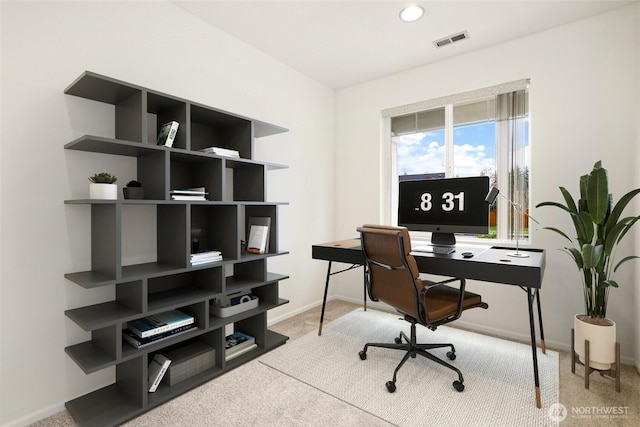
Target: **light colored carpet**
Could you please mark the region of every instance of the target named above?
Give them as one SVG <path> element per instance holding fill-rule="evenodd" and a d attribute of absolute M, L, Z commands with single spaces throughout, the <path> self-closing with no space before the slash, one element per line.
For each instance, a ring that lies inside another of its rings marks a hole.
<path fill-rule="evenodd" d="M 558 401 L 558 352 L 538 353 L 543 409 L 536 409 L 531 351 L 529 346 L 448 327 L 440 327 L 434 332 L 418 326 L 418 342 L 453 342 L 456 348 L 457 359 L 451 363 L 462 371 L 465 379 L 465 390 L 459 394 L 451 385 L 458 378 L 456 373 L 422 357 L 408 360 L 399 372 L 396 392 L 392 394 L 386 390 L 385 383 L 392 378 L 393 371 L 403 355 L 401 351 L 369 347 L 366 361 L 360 360 L 358 353 L 366 342 L 391 342 L 401 329 L 407 333 L 410 325 L 393 313 L 358 309 L 324 326 L 322 337 L 312 332 L 261 357 L 260 362 L 374 415 L 399 426 L 471 425 L 476 426 L 538 426 L 555 425 L 549 414 L 549 407 Z M 432 350 L 435 354 L 443 358 L 447 349 Z"/>

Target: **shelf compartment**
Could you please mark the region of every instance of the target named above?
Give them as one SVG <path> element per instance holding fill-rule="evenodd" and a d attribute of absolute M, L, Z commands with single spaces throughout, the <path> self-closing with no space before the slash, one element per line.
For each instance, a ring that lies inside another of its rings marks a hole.
<path fill-rule="evenodd" d="M 166 200 L 168 175 L 168 151 L 163 147 L 147 144 L 143 144 L 88 135 L 85 135 L 65 145 L 65 149 L 124 156 L 133 157 L 137 157 L 137 180 L 144 184 L 145 192 L 145 199 L 150 200 Z"/>
<path fill-rule="evenodd" d="M 252 125 L 250 120 L 196 104 L 191 104 L 191 143 L 189 148 L 193 151 L 198 151 L 212 146 L 239 151 L 240 158 L 247 158 L 249 159 L 253 157 L 252 143 Z"/>
<path fill-rule="evenodd" d="M 161 127 L 168 122 L 175 121 L 179 123 L 178 129 L 172 147 L 186 149 L 187 145 L 187 105 L 186 101 L 155 92 L 147 91 L 147 103 L 148 137 L 147 142 L 150 144 L 156 144 Z"/>
<path fill-rule="evenodd" d="M 225 180 L 223 200 L 228 201 L 257 201 L 262 202 L 266 200 L 265 188 L 266 178 L 266 169 L 264 164 L 254 163 L 225 159 Z"/>
<path fill-rule="evenodd" d="M 239 210 L 237 205 L 202 205 L 191 204 L 190 227 L 189 237 L 194 238 L 198 235 L 199 243 L 199 250 L 211 250 L 220 251 L 225 261 L 237 259 L 240 251 L 240 238 L 237 233 L 238 226 Z"/>
<path fill-rule="evenodd" d="M 264 258 L 249 261 L 237 264 L 234 265 L 234 275 L 227 279 L 227 285 L 231 284 L 232 290 L 227 287 L 226 292 L 237 291 L 238 285 L 248 284 L 252 282 L 256 284 L 264 283 L 267 277 L 266 260 Z"/>
<path fill-rule="evenodd" d="M 267 273 L 266 281 L 264 280 L 259 280 L 252 278 L 230 276 L 226 277 L 226 282 L 225 293 L 228 294 L 245 291 L 252 291 L 257 297 L 260 292 L 258 290 L 262 287 L 269 286 L 273 284 L 277 285 L 280 280 L 284 280 L 289 278 L 289 276 L 273 273 Z M 277 286 L 275 296 L 269 297 L 264 294 L 259 298 L 271 301 L 277 297 Z"/>
<path fill-rule="evenodd" d="M 277 253 L 278 249 L 278 238 L 279 230 L 277 210 L 278 205 L 264 204 L 262 205 L 244 205 L 241 214 L 244 219 L 245 241 L 249 241 L 249 219 L 253 217 L 265 217 L 270 218 L 269 234 L 267 243 L 265 253 Z"/>
<path fill-rule="evenodd" d="M 204 329 L 198 325 L 197 329 L 191 330 L 188 332 L 180 334 L 170 338 L 142 348 L 136 348 L 124 340 L 122 343 L 122 360 L 130 360 L 143 354 L 161 351 L 163 349 L 184 341 L 198 336 L 204 333 Z"/>
<path fill-rule="evenodd" d="M 204 269 L 176 275 L 158 277 L 149 279 L 148 306 L 148 311 L 157 311 L 165 309 L 169 309 L 175 306 L 185 305 L 215 297 L 222 292 L 222 267 Z"/>
<path fill-rule="evenodd" d="M 139 142 L 143 142 L 143 88 L 91 72 L 86 71 L 67 88 L 64 93 L 96 101 L 115 105 L 115 130 L 116 138 Z"/>
<path fill-rule="evenodd" d="M 152 393 L 148 393 L 148 405 L 150 408 L 161 404 L 223 373 L 221 355 L 224 351 L 222 345 L 222 329 L 217 329 L 200 335 L 196 338 L 184 341 L 170 347 L 163 349 L 160 353 L 165 354 L 173 350 L 178 349 L 196 342 L 202 343 L 215 350 L 215 365 L 193 376 L 191 376 L 169 387 L 167 379 L 162 380 L 156 392 Z"/>
<path fill-rule="evenodd" d="M 222 200 L 222 188 L 223 184 L 222 171 L 222 159 L 202 154 L 194 153 L 186 153 L 175 151 L 170 152 L 170 190 L 205 187 L 206 195 L 207 200 L 218 201 Z"/>

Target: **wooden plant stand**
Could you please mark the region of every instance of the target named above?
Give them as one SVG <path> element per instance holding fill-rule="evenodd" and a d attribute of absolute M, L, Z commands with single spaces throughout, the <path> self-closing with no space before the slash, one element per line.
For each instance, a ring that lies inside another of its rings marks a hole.
<path fill-rule="evenodd" d="M 599 372 L 601 376 L 606 376 L 615 380 L 616 384 L 616 391 L 620 392 L 621 389 L 620 374 L 621 365 L 620 360 L 620 343 L 616 341 L 615 350 L 615 363 L 613 363 L 611 368 L 607 370 L 601 370 L 589 367 L 589 341 L 586 339 L 584 343 L 585 347 L 585 363 L 580 362 L 578 354 L 575 351 L 574 339 L 575 335 L 573 327 L 571 330 L 571 369 L 572 373 L 575 373 L 575 364 L 577 363 L 585 367 L 585 388 L 589 390 L 589 378 L 591 373 L 595 371 Z"/>

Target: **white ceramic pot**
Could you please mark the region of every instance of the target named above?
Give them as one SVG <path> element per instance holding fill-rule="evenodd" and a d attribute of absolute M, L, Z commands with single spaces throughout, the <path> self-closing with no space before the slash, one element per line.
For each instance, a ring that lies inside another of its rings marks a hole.
<path fill-rule="evenodd" d="M 585 315 L 579 314 L 574 316 L 574 348 L 581 362 L 585 364 L 585 340 L 589 340 L 589 367 L 601 370 L 608 370 L 615 361 L 616 323 L 609 319 L 604 319 L 606 324 L 601 325 L 589 323 L 581 319 Z"/>
<path fill-rule="evenodd" d="M 90 194 L 89 199 L 96 199 L 117 200 L 117 184 L 95 183 L 90 183 L 89 186 Z"/>

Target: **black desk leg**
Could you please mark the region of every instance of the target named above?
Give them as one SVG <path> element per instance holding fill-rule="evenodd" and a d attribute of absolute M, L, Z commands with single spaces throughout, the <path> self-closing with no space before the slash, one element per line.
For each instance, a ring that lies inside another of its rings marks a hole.
<path fill-rule="evenodd" d="M 542 318 L 541 306 L 540 297 L 541 299 L 540 293 L 540 289 L 536 289 L 535 291 L 535 295 L 537 302 L 538 315 L 540 331 L 541 341 L 541 347 L 543 354 L 546 354 L 546 347 L 544 337 L 543 323 Z"/>
<path fill-rule="evenodd" d="M 329 261 L 326 278 L 324 294 L 321 312 L 320 323 L 319 325 L 318 336 L 321 336 L 325 310 L 327 298 L 329 282 L 331 274 L 331 271 L 332 261 Z"/>
<path fill-rule="evenodd" d="M 534 378 L 536 398 L 536 407 L 541 409 L 541 400 L 539 378 L 538 366 L 537 353 L 537 348 L 535 334 L 535 328 L 533 310 L 533 300 L 535 297 L 535 291 L 532 292 L 531 288 L 526 288 L 527 296 L 528 300 L 529 318 L 530 326 L 531 344 L 533 360 L 534 374 Z"/>
<path fill-rule="evenodd" d="M 367 287 L 366 283 L 367 271 L 367 265 L 363 266 L 363 287 L 364 293 L 363 297 L 364 305 L 364 311 L 368 310 L 367 309 Z"/>

